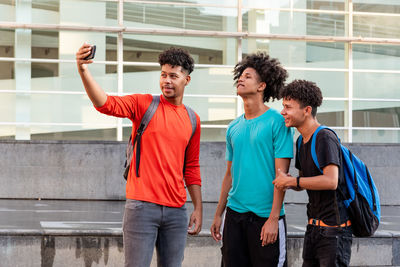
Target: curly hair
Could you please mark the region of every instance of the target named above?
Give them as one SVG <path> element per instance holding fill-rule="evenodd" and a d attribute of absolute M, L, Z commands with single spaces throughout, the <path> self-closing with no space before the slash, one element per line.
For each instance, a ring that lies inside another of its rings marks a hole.
<path fill-rule="evenodd" d="M 281 92 L 281 97 L 285 99 L 289 99 L 297 100 L 300 104 L 301 108 L 308 106 L 312 106 L 312 116 L 315 117 L 317 112 L 317 107 L 319 107 L 322 103 L 323 98 L 322 93 L 319 87 L 313 82 L 305 80 L 294 80 L 286 86 L 284 88 Z"/>
<path fill-rule="evenodd" d="M 260 52 L 259 53 L 253 54 L 246 56 L 243 60 L 236 64 L 233 71 L 235 84 L 237 83 L 244 70 L 249 67 L 255 69 L 257 73 L 260 77 L 261 81 L 266 83 L 266 89 L 265 87 L 263 98 L 264 102 L 268 102 L 271 98 L 273 102 L 276 99 L 280 99 L 280 90 L 284 87 L 284 83 L 288 75 L 286 70 L 281 66 L 279 61 L 274 58 L 270 58 L 268 54 Z"/>
<path fill-rule="evenodd" d="M 162 65 L 168 64 L 174 67 L 176 66 L 180 66 L 190 74 L 193 71 L 194 67 L 194 60 L 186 50 L 180 48 L 176 48 L 172 47 L 168 49 L 163 51 L 159 56 L 158 61 L 161 67 Z"/>

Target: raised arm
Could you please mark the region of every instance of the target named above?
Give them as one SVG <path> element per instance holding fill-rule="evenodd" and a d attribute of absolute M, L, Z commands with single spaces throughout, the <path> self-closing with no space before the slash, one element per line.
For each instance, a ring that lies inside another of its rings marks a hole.
<path fill-rule="evenodd" d="M 88 96 L 92 102 L 96 107 L 100 107 L 104 105 L 107 99 L 107 96 L 103 90 L 99 85 L 94 79 L 89 70 L 87 64 L 91 64 L 94 60 L 85 60 L 84 58 L 90 54 L 91 49 L 91 45 L 84 43 L 80 48 L 76 54 L 76 59 L 78 71 L 83 83 Z"/>

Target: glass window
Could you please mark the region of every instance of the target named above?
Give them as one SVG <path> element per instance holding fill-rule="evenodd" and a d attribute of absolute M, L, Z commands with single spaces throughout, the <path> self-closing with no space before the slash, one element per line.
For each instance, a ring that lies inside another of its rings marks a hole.
<path fill-rule="evenodd" d="M 118 15 L 118 1 L 104 1 L 96 0 L 98 1 L 82 0 L 63 0 L 59 2 L 59 20 L 57 24 L 65 25 L 69 25 L 94 26 L 118 26 L 117 13 Z"/>
<path fill-rule="evenodd" d="M 390 102 L 360 101 L 353 101 L 353 126 L 356 127 L 400 127 L 399 119 L 400 113 L 400 102 Z"/>
<path fill-rule="evenodd" d="M 60 1 L 54 0 L 33 0 L 32 3 L 31 8 L 31 15 L 32 23 L 57 24 L 59 23 L 59 21 Z M 19 1 L 17 2 L 22 2 L 29 3 L 30 1 L 17 0 Z M 24 8 L 28 8 L 27 6 Z"/>
<path fill-rule="evenodd" d="M 31 57 L 34 58 L 55 59 L 59 59 L 59 31 L 42 31 L 32 30 L 31 43 Z"/>
<path fill-rule="evenodd" d="M 1 21 L 6 22 L 11 22 L 15 21 L 15 1 L 13 0 L 1 0 L 0 3 L 0 15 Z M 2 34 L 0 30 L 0 40 L 1 38 L 1 34 Z"/>
<path fill-rule="evenodd" d="M 58 77 L 59 73 L 58 72 L 58 63 L 48 63 L 32 62 L 31 65 L 31 77 L 34 78 L 54 77 Z M 51 88 L 51 90 L 54 90 L 56 88 Z"/>
<path fill-rule="evenodd" d="M 59 59 L 59 31 L 39 31 L 33 30 L 31 37 L 31 58 L 46 59 Z M 59 67 L 58 63 L 36 62 L 31 62 L 31 78 L 50 77 L 59 77 Z"/>
<path fill-rule="evenodd" d="M 185 89 L 185 94 L 198 95 L 235 95 L 236 91 L 233 80 L 232 67 L 220 68 L 214 68 L 196 67 L 195 68 L 191 75 L 191 81 Z M 135 71 L 124 73 L 124 93 L 141 93 L 160 94 L 159 80 L 160 78 L 160 66 L 155 67 L 127 66 L 131 68 L 135 68 Z"/>
<path fill-rule="evenodd" d="M 353 0 L 353 10 L 359 12 L 363 12 L 384 13 L 389 13 L 400 14 L 400 4 L 396 1 L 391 1 L 371 0 Z"/>
<path fill-rule="evenodd" d="M 335 127 L 341 127 L 345 126 L 345 104 L 348 102 L 343 101 L 323 100 L 323 101 L 322 105 L 318 108 L 317 113 L 317 118 L 320 123 L 328 126 Z"/>
<path fill-rule="evenodd" d="M 15 122 L 16 118 L 16 95 L 13 93 L 6 93 L 2 92 L 1 94 L 0 92 L 0 122 Z"/>
<path fill-rule="evenodd" d="M 15 80 L 13 80 L 15 76 L 14 69 L 14 62 L 12 61 L 0 61 L 0 91 L 3 90 L 14 90 L 15 88 Z M 7 50 L 11 50 L 11 48 L 4 47 L 0 47 L 0 54 L 6 54 L 11 52 L 7 52 Z"/>
<path fill-rule="evenodd" d="M 202 122 L 206 124 L 216 124 L 227 125 L 232 120 L 238 116 L 236 108 L 237 104 L 237 100 L 236 97 L 231 98 L 229 97 L 225 98 L 217 97 L 193 97 L 185 96 L 183 102 L 187 105 L 191 107 L 200 117 Z"/>
<path fill-rule="evenodd" d="M 143 94 L 159 94 L 161 93 L 159 85 L 160 71 L 160 66 L 124 66 L 123 85 L 123 90 L 125 94 L 134 94 L 138 93 Z"/>
<path fill-rule="evenodd" d="M 237 31 L 237 10 L 232 8 L 226 8 L 199 6 L 193 6 L 177 5 L 176 2 L 172 4 L 150 4 L 134 3 L 124 2 L 124 25 L 128 27 L 174 29 L 208 30 L 211 31 Z"/>
<path fill-rule="evenodd" d="M 216 2 L 213 0 L 180 0 L 179 3 L 181 4 L 186 3 L 190 4 L 207 5 L 216 5 Z M 220 0 L 219 2 L 218 0 L 218 5 L 225 6 L 236 6 L 237 4 L 237 0 Z M 162 2 L 169 3 L 172 1 L 168 0 L 159 0 L 156 2 Z M 145 0 L 142 2 L 154 2 L 154 0 Z"/>
<path fill-rule="evenodd" d="M 53 125 L 49 126 L 37 125 L 31 125 L 30 128 L 31 135 L 31 140 L 95 140 L 114 141 L 116 140 L 117 132 L 116 128 L 104 127 L 101 128 L 94 126 L 87 125 L 83 127 L 81 126 L 61 126 Z"/>
<path fill-rule="evenodd" d="M 306 1 L 307 9 L 320 10 L 345 11 L 345 0 L 328 1 L 314 0 L 301 0 L 299 1 L 293 1 L 295 2 L 294 6 L 298 8 L 302 8 L 305 4 Z"/>
<path fill-rule="evenodd" d="M 225 142 L 226 140 L 226 132 L 227 128 L 202 128 L 201 132 L 201 136 L 200 141 L 203 142 L 210 142 L 210 141 L 214 142 L 218 141 L 221 142 Z"/>
<path fill-rule="evenodd" d="M 76 63 L 32 63 L 32 76 L 31 83 L 29 83 L 24 87 L 33 91 L 61 91 L 80 92 L 84 93 L 84 87 L 77 71 Z M 114 73 L 105 74 L 105 70 L 109 66 L 101 63 L 94 63 L 89 65 L 89 69 L 97 83 L 108 93 L 117 93 L 117 75 Z"/>
<path fill-rule="evenodd" d="M 244 39 L 242 44 L 243 50 L 243 58 L 248 54 L 260 51 L 267 52 L 271 57 L 278 58 L 282 65 L 286 67 L 322 68 L 345 68 L 345 60 L 344 45 L 340 43 L 328 43 L 314 42 L 292 41 L 276 40 L 260 39 L 254 39 L 250 38 L 248 39 Z"/>
<path fill-rule="evenodd" d="M 400 143 L 400 131 L 396 130 L 372 130 L 368 129 L 368 130 L 359 129 L 357 130 L 353 130 L 353 142 L 356 143 Z"/>
<path fill-rule="evenodd" d="M 111 117 L 106 117 L 95 110 L 95 109 L 89 99 L 86 95 L 74 95 L 52 94 L 31 94 L 31 113 L 30 117 L 32 122 L 49 123 L 81 123 L 94 124 L 98 123 L 105 124 L 111 124 L 115 123 L 115 119 L 111 119 Z"/>
<path fill-rule="evenodd" d="M 195 61 L 195 64 L 206 64 L 217 65 L 226 64 L 231 65 L 236 64 L 236 50 L 237 48 L 236 39 L 232 38 L 200 37 L 176 36 L 144 35 L 140 35 L 124 34 L 124 61 L 133 62 L 152 62 L 157 63 L 159 54 L 166 49 L 168 49 L 172 46 L 186 49 L 191 54 Z"/>
<path fill-rule="evenodd" d="M 0 125 L 0 140 L 14 140 L 16 135 L 16 127 L 17 126 L 9 124 L 11 125 Z"/>
<path fill-rule="evenodd" d="M 311 14 L 300 12 L 279 11 L 274 9 L 270 10 L 262 9 L 243 9 L 243 31 L 265 34 L 282 34 L 303 35 L 344 36 L 345 15 L 339 14 L 330 14 L 326 13 L 316 14 Z"/>
<path fill-rule="evenodd" d="M 396 38 L 400 38 L 400 30 L 398 26 L 399 24 L 399 17 L 388 16 L 368 15 L 354 15 L 353 20 L 353 36 L 369 37 L 378 38 L 389 38 L 391 39 Z"/>
<path fill-rule="evenodd" d="M 355 69 L 374 69 L 381 70 L 379 69 L 390 70 L 400 70 L 400 46 L 390 45 L 361 44 L 353 44 L 353 60 Z"/>
<path fill-rule="evenodd" d="M 353 96 L 357 98 L 373 98 L 396 99 L 400 99 L 400 92 L 399 88 L 400 80 L 400 74 L 380 73 L 367 73 L 359 72 L 361 73 L 354 72 L 354 91 Z"/>
<path fill-rule="evenodd" d="M 257 0 L 243 0 L 243 6 L 247 7 L 268 8 L 292 8 L 290 7 L 302 9 L 327 10 L 344 11 L 344 0 L 331 1 L 311 0 L 304 0 L 288 1 L 290 0 L 283 1 L 275 0 L 271 1 Z M 290 5 L 293 4 L 293 6 Z"/>
<path fill-rule="evenodd" d="M 15 31 L 13 30 L 0 30 L 0 58 L 13 58 L 15 55 Z M 13 68 L 13 62 L 9 61 L 2 61 L 4 60 L 0 61 L 0 80 L 3 79 L 11 79 L 14 77 Z"/>
<path fill-rule="evenodd" d="M 346 72 L 320 71 L 313 71 L 307 70 L 303 71 L 299 70 L 289 70 L 289 76 L 287 82 L 289 82 L 295 79 L 302 79 L 310 81 L 315 82 L 321 90 L 324 97 L 345 97 L 345 90 Z"/>

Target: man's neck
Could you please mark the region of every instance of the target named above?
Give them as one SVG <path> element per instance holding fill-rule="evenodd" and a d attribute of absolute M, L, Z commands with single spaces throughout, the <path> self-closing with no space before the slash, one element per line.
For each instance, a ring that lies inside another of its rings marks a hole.
<path fill-rule="evenodd" d="M 306 120 L 305 120 L 303 124 L 302 125 L 297 127 L 297 129 L 299 132 L 303 137 L 303 141 L 304 143 L 308 142 L 311 137 L 315 131 L 320 125 L 316 119 L 317 118 L 310 118 Z"/>
<path fill-rule="evenodd" d="M 163 95 L 162 95 L 164 99 L 168 102 L 173 105 L 178 106 L 182 105 L 183 99 L 183 97 L 166 97 Z"/>
<path fill-rule="evenodd" d="M 261 99 L 257 97 L 242 97 L 244 104 L 245 119 L 253 119 L 261 115 L 270 108 L 269 107 L 265 105 Z"/>

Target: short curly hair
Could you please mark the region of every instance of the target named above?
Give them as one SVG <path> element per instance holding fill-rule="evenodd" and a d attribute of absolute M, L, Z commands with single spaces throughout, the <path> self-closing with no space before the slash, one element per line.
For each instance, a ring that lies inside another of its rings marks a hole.
<path fill-rule="evenodd" d="M 194 60 L 186 50 L 179 48 L 172 47 L 168 49 L 163 51 L 159 56 L 158 61 L 161 67 L 162 66 L 168 64 L 174 67 L 176 66 L 180 66 L 189 74 L 193 71 L 194 67 Z"/>
<path fill-rule="evenodd" d="M 276 99 L 280 99 L 280 91 L 284 86 L 285 81 L 288 76 L 287 71 L 281 66 L 279 61 L 274 58 L 270 58 L 268 54 L 260 52 L 253 54 L 247 56 L 234 67 L 234 76 L 233 78 L 236 84 L 245 69 L 249 67 L 255 69 L 257 73 L 260 77 L 261 81 L 266 83 L 266 89 L 265 87 L 263 98 L 264 102 L 268 102 L 271 98 L 273 102 Z"/>
<path fill-rule="evenodd" d="M 301 108 L 308 106 L 312 106 L 312 116 L 315 117 L 317 112 L 317 107 L 319 107 L 322 103 L 323 98 L 322 93 L 319 87 L 313 82 L 305 80 L 295 80 L 290 83 L 284 87 L 284 88 L 281 92 L 281 98 L 292 100 L 290 99 L 297 100 L 300 104 Z"/>

